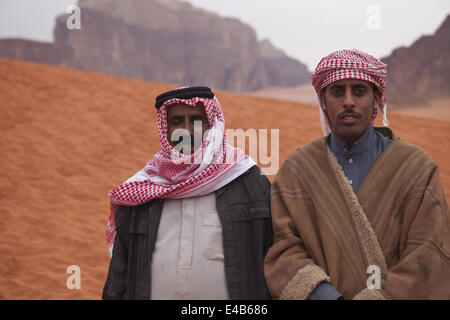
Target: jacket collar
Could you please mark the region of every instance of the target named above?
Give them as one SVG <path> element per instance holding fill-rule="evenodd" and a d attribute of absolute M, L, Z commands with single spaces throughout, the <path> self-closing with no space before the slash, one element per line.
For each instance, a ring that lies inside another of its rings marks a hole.
<path fill-rule="evenodd" d="M 364 134 L 355 142 L 353 144 L 351 148 L 348 148 L 346 142 L 338 137 L 332 132 L 330 135 L 330 147 L 333 152 L 344 154 L 354 154 L 363 152 L 369 149 L 376 141 L 376 132 L 373 126 L 371 124 Z"/>

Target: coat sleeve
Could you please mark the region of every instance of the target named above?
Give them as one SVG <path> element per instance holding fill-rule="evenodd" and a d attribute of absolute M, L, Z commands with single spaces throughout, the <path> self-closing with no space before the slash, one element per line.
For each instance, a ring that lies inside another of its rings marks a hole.
<path fill-rule="evenodd" d="M 381 280 L 380 289 L 365 289 L 356 295 L 353 299 L 376 299 L 380 298 L 395 299 L 450 299 L 450 272 L 449 209 L 447 199 L 439 178 L 439 170 L 436 164 L 421 180 L 411 193 L 406 201 L 405 208 L 403 212 L 403 231 L 406 235 L 405 240 L 400 242 L 400 260 L 394 265 L 390 266 L 385 278 Z"/>
<path fill-rule="evenodd" d="M 121 222 L 123 217 L 127 217 L 130 215 L 128 207 L 121 207 L 119 206 L 116 212 L 116 235 L 109 267 L 107 279 L 105 283 L 102 295 L 102 300 L 121 300 L 126 298 L 125 296 L 127 287 L 128 259 L 128 249 L 126 244 L 128 243 L 127 239 L 124 239 L 128 232 L 128 228 L 129 224 Z"/>
<path fill-rule="evenodd" d="M 264 269 L 267 284 L 271 294 L 274 299 L 307 299 L 320 283 L 327 282 L 331 282 L 324 269 L 317 265 L 307 252 L 292 215 L 301 214 L 307 214 L 308 210 L 306 202 L 300 186 L 296 184 L 295 174 L 290 170 L 288 161 L 286 161 L 280 169 L 272 185 L 271 194 L 271 204 L 272 224 L 274 233 L 273 238 L 273 244 L 265 258 Z"/>
<path fill-rule="evenodd" d="M 272 245 L 273 237 L 273 232 L 271 219 L 267 219 L 266 225 L 265 227 L 263 247 L 263 253 L 264 257 L 266 256 L 268 251 Z M 271 184 L 267 177 L 261 172 L 259 174 L 259 179 L 262 179 L 263 183 L 262 194 L 264 194 L 264 200 L 269 208 L 270 208 L 270 190 Z"/>

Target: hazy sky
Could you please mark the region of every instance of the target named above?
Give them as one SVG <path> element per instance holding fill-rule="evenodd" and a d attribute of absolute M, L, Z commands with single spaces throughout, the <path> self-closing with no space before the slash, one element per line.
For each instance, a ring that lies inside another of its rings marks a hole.
<path fill-rule="evenodd" d="M 307 64 L 312 71 L 321 57 L 336 49 L 349 48 L 357 48 L 371 53 L 380 58 L 390 54 L 393 49 L 402 46 L 408 46 L 421 36 L 434 33 L 450 12 L 450 0 L 290 0 L 188 0 L 193 4 L 228 17 L 235 17 L 252 26 L 256 31 L 259 39 L 269 38 L 275 46 L 283 50 L 289 55 Z M 68 6 L 78 2 L 75 0 L 0 0 L 0 38 L 15 37 L 45 41 L 53 41 L 52 32 L 56 15 L 65 12 Z"/>

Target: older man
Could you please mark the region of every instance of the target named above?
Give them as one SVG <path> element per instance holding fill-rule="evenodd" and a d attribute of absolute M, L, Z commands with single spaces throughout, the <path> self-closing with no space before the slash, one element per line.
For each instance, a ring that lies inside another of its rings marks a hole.
<path fill-rule="evenodd" d="M 269 182 L 254 162 L 239 149 L 232 147 L 225 142 L 224 116 L 219 101 L 208 87 L 188 87 L 167 92 L 157 97 L 156 102 L 161 149 L 144 168 L 120 186 L 110 191 L 111 213 L 107 229 L 107 242 L 112 256 L 103 295 L 103 299 L 269 299 L 270 295 L 265 283 L 263 271 L 263 260 L 272 240 L 272 232 L 269 203 Z"/>
<path fill-rule="evenodd" d="M 379 109 L 383 114 L 384 125 L 387 126 L 385 90 L 386 86 L 386 65 L 370 55 L 357 50 L 344 50 L 331 53 L 320 61 L 312 78 L 319 100 L 322 125 L 326 136 L 294 151 L 279 170 L 271 188 L 271 209 L 274 232 L 274 242 L 265 259 L 265 277 L 273 298 L 285 299 L 450 299 L 450 265 L 449 210 L 446 196 L 440 181 L 438 165 L 422 149 L 398 139 L 388 127 L 374 128 L 372 123 Z"/>

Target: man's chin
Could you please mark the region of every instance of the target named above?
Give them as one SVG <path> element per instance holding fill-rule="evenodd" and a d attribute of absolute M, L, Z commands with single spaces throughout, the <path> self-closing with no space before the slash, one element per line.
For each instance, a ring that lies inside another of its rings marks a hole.
<path fill-rule="evenodd" d="M 347 127 L 338 128 L 340 129 L 334 132 L 336 136 L 337 136 L 342 140 L 352 143 L 356 141 L 364 134 L 365 130 L 357 126 L 345 126 Z"/>

